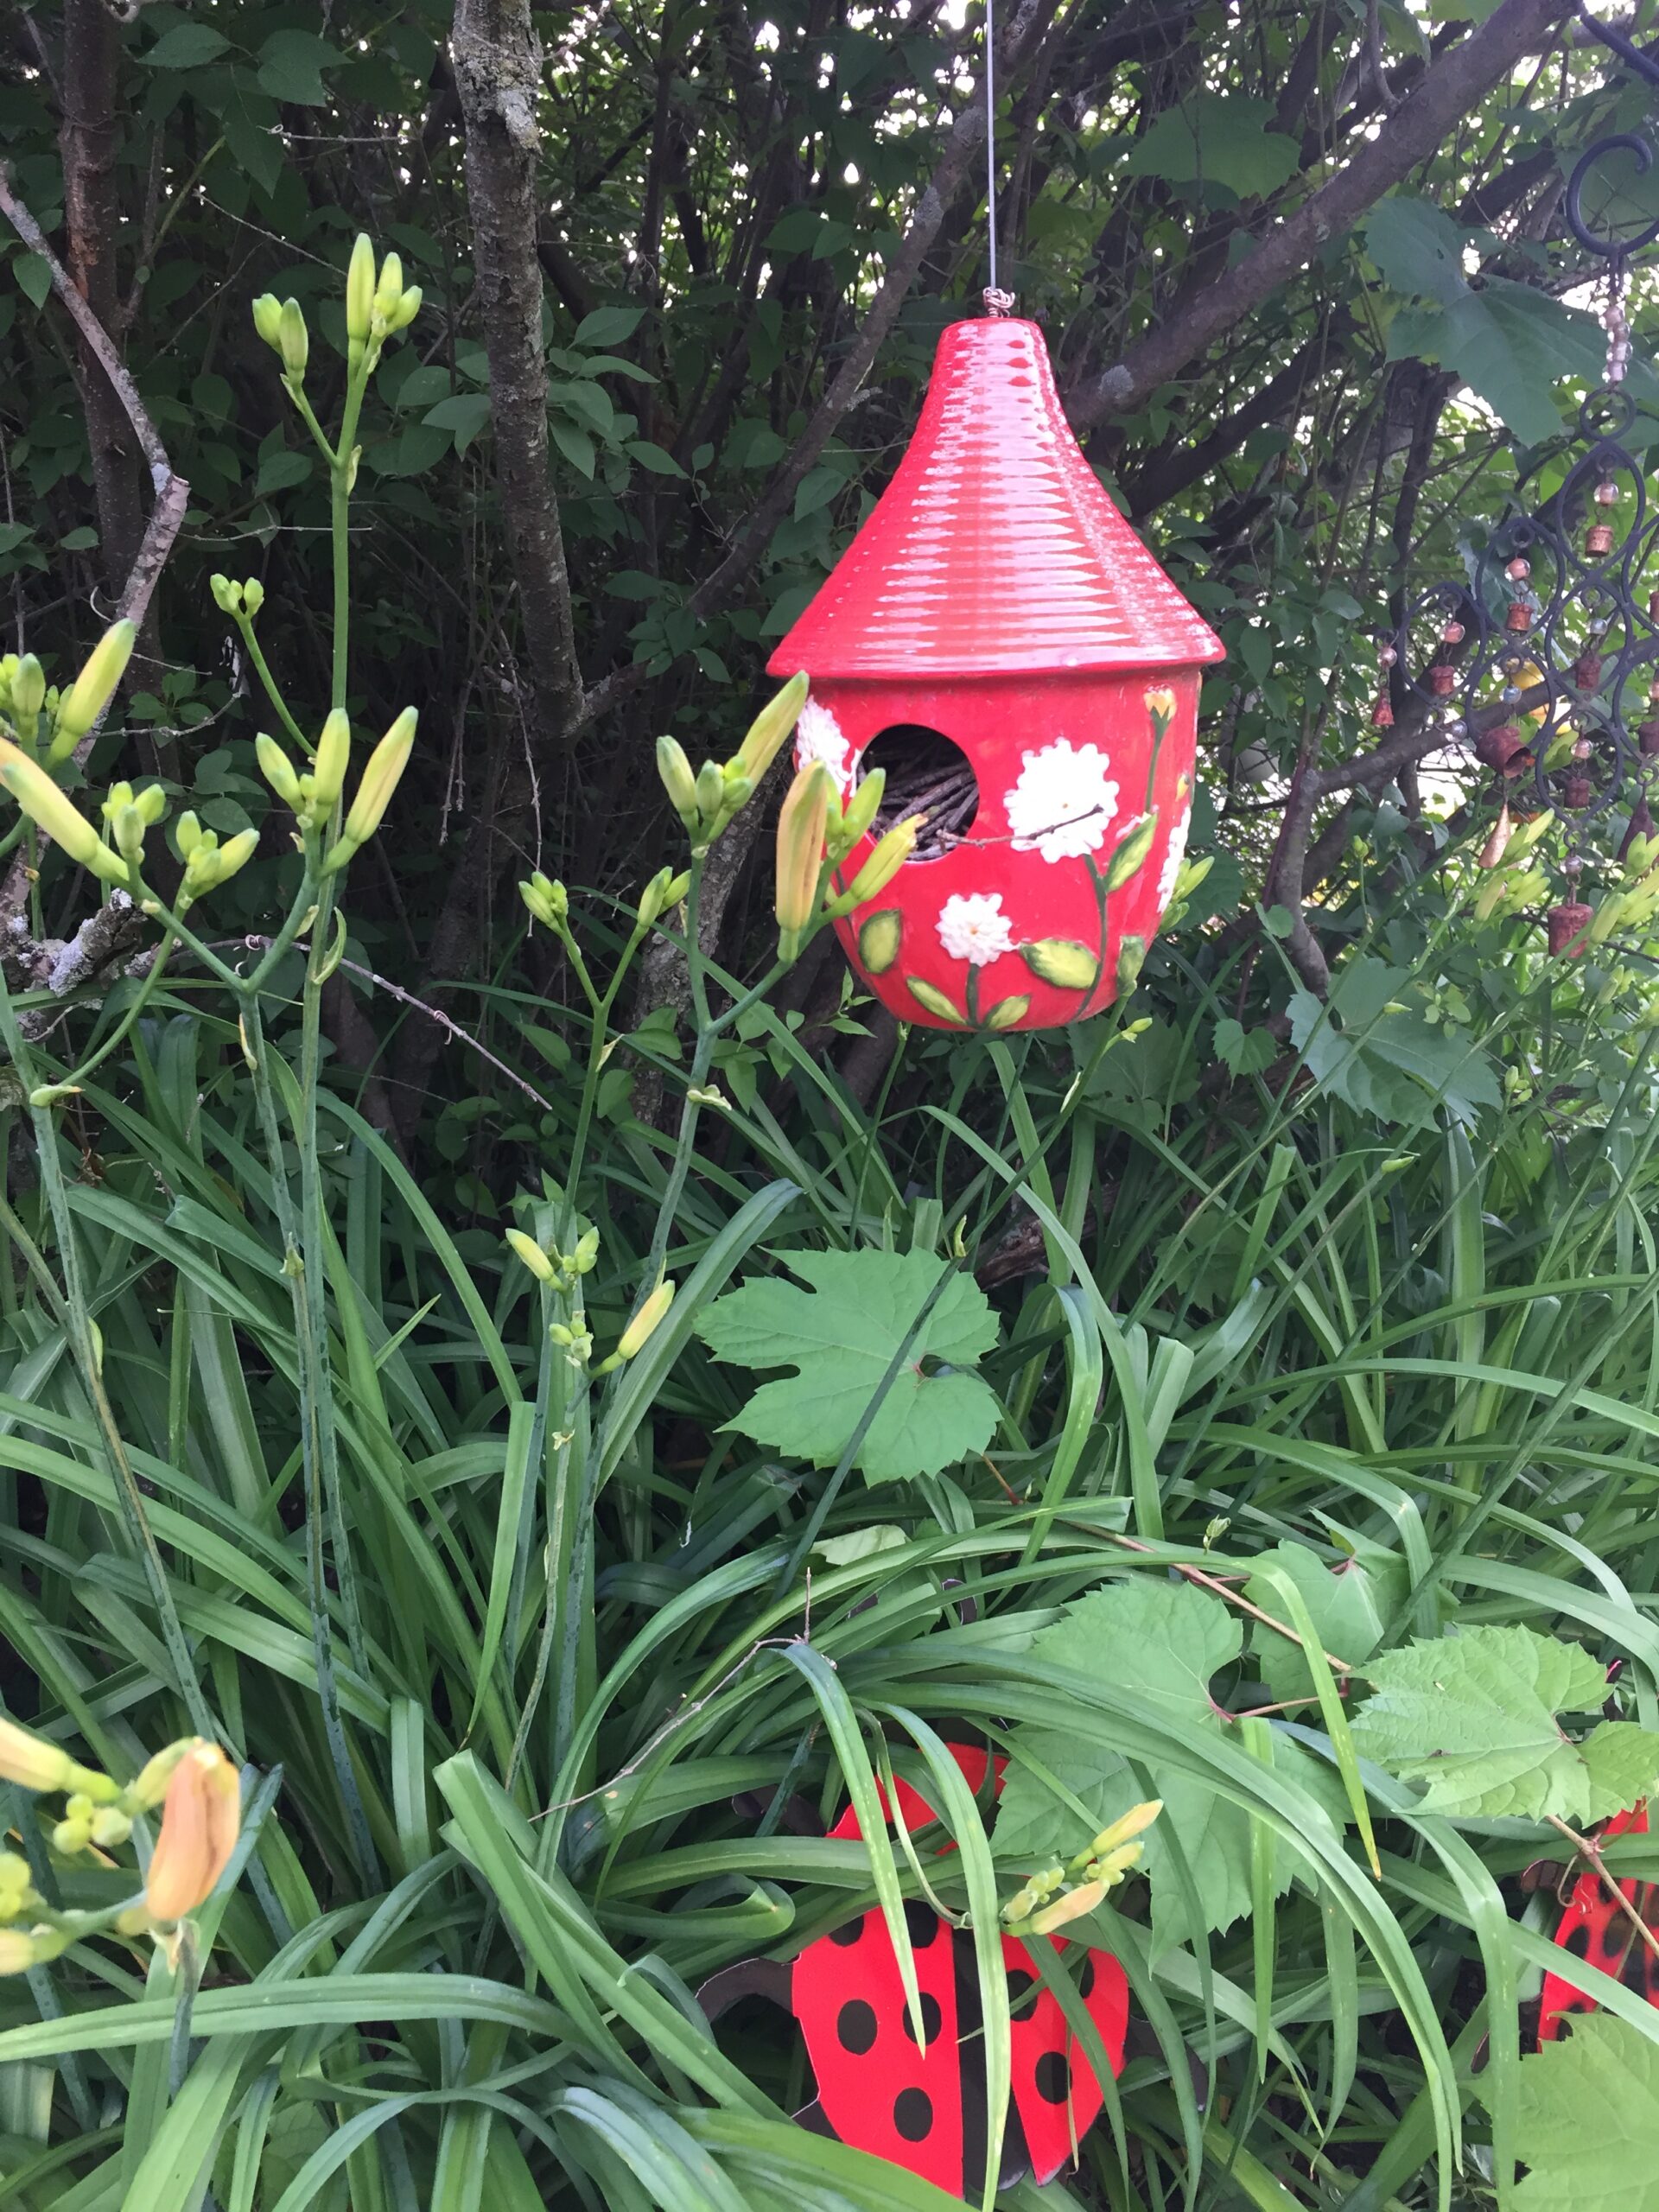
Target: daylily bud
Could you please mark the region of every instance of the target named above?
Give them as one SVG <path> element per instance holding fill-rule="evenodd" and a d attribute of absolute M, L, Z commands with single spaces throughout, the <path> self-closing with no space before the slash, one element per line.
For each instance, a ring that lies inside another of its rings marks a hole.
<path fill-rule="evenodd" d="M 285 373 L 290 381 L 298 384 L 303 380 L 308 359 L 308 333 L 303 314 L 296 300 L 290 297 L 283 302 L 279 328 L 279 347 Z"/>
<path fill-rule="evenodd" d="M 1512 833 L 1512 821 L 1506 804 L 1501 808 L 1499 816 L 1482 849 L 1477 865 L 1484 871 L 1496 868 L 1503 859 Z"/>
<path fill-rule="evenodd" d="M 381 265 L 372 299 L 372 315 L 385 325 L 389 324 L 390 317 L 400 305 L 404 289 L 401 258 L 396 252 L 389 252 Z"/>
<path fill-rule="evenodd" d="M 137 794 L 134 802 L 145 826 L 153 826 L 162 819 L 167 810 L 168 800 L 164 787 L 160 783 L 151 783 Z"/>
<path fill-rule="evenodd" d="M 8 1929 L 0 1931 L 0 1975 L 11 1975 L 28 1972 L 38 1962 L 35 1945 L 30 1936 L 22 1930 Z"/>
<path fill-rule="evenodd" d="M 91 1822 L 91 1842 L 99 1849 L 107 1849 L 124 1844 L 130 1839 L 132 1823 L 130 1818 L 117 1807 L 105 1807 L 96 1812 Z"/>
<path fill-rule="evenodd" d="M 378 829 L 404 769 L 413 745 L 417 722 L 416 709 L 405 708 L 375 747 L 364 770 L 344 830 L 343 839 L 353 850 L 372 837 Z"/>
<path fill-rule="evenodd" d="M 274 350 L 281 352 L 281 330 L 282 304 L 271 293 L 257 296 L 252 302 L 252 317 L 257 333 L 263 340 Z"/>
<path fill-rule="evenodd" d="M 524 901 L 532 918 L 550 928 L 556 927 L 567 918 L 569 908 L 568 893 L 563 882 L 550 880 L 538 871 L 529 881 L 521 881 L 518 887 Z"/>
<path fill-rule="evenodd" d="M 30 652 L 20 656 L 11 678 L 11 709 L 21 736 L 32 736 L 34 726 L 44 704 L 46 694 L 44 672 L 37 658 Z"/>
<path fill-rule="evenodd" d="M 215 572 L 210 578 L 210 591 L 217 607 L 228 616 L 234 616 L 242 609 L 244 595 L 243 587 L 229 579 L 221 573 Z"/>
<path fill-rule="evenodd" d="M 711 760 L 705 761 L 696 776 L 695 785 L 695 798 L 697 809 L 705 823 L 712 825 L 717 818 L 726 796 L 726 786 L 720 765 Z"/>
<path fill-rule="evenodd" d="M 51 1834 L 52 1847 L 62 1857 L 74 1857 L 86 1849 L 91 1840 L 92 1821 L 90 1815 L 71 1815 L 55 1824 Z"/>
<path fill-rule="evenodd" d="M 861 779 L 846 808 L 842 818 L 839 841 L 842 853 L 849 852 L 870 829 L 879 811 L 885 790 L 886 771 L 878 767 Z"/>
<path fill-rule="evenodd" d="M 808 696 L 809 680 L 805 673 L 798 673 L 778 692 L 755 718 L 734 758 L 752 785 L 758 785 L 795 727 Z"/>
<path fill-rule="evenodd" d="M 638 1354 L 664 1317 L 674 1298 L 676 1285 L 671 1280 L 664 1280 L 650 1295 L 619 1339 L 615 1357 L 619 1362 L 626 1362 Z"/>
<path fill-rule="evenodd" d="M 724 828 L 746 804 L 753 795 L 754 785 L 748 778 L 741 774 L 728 775 L 722 769 L 723 793 L 716 817 L 716 828 Z"/>
<path fill-rule="evenodd" d="M 213 885 L 218 886 L 230 880 L 250 861 L 257 849 L 259 833 L 250 828 L 232 836 L 217 853 Z"/>
<path fill-rule="evenodd" d="M 256 755 L 262 772 L 277 798 L 296 810 L 302 802 L 299 778 L 289 759 L 280 744 L 268 734 L 261 733 L 255 738 Z"/>
<path fill-rule="evenodd" d="M 688 828 L 695 826 L 698 812 L 697 782 L 683 747 L 671 735 L 661 735 L 656 741 L 656 758 L 658 774 L 671 804 Z"/>
<path fill-rule="evenodd" d="M 641 894 L 638 908 L 638 919 L 642 926 L 648 926 L 656 921 L 670 903 L 669 894 L 675 880 L 673 870 L 664 867 L 647 883 Z"/>
<path fill-rule="evenodd" d="M 56 757 L 64 757 L 93 727 L 110 701 L 126 668 L 137 634 L 135 624 L 124 620 L 111 625 L 89 658 L 67 698 L 60 704 L 57 720 L 58 738 L 68 737 L 67 745 L 54 747 Z"/>
<path fill-rule="evenodd" d="M 416 286 L 405 289 L 395 307 L 387 317 L 388 334 L 395 334 L 412 323 L 418 313 L 423 299 L 422 288 Z"/>
<path fill-rule="evenodd" d="M 0 739 L 0 779 L 23 811 L 74 860 L 106 880 L 126 884 L 126 866 L 105 847 L 94 829 L 41 766 L 8 741 Z"/>
<path fill-rule="evenodd" d="M 346 322 L 348 339 L 362 343 L 370 338 L 376 290 L 375 256 L 372 241 L 366 234 L 359 233 L 356 238 L 348 266 L 346 296 Z"/>
<path fill-rule="evenodd" d="M 123 779 L 111 785 L 101 805 L 101 813 L 106 823 L 112 824 L 123 810 L 132 804 L 134 796 L 131 785 Z"/>
<path fill-rule="evenodd" d="M 540 1282 L 550 1283 L 554 1280 L 556 1271 L 550 1258 L 532 1237 L 515 1228 L 505 1231 L 505 1241 L 518 1259 Z"/>
<path fill-rule="evenodd" d="M 1063 1895 L 1032 1916 L 1027 1924 L 1028 1932 L 1034 1936 L 1046 1935 L 1095 1909 L 1105 1897 L 1109 1885 L 1105 1881 L 1090 1881 Z"/>
<path fill-rule="evenodd" d="M 341 792 L 349 764 L 350 747 L 350 721 L 343 710 L 335 709 L 327 715 L 318 740 L 311 773 L 315 802 L 325 813 L 332 810 Z"/>
<path fill-rule="evenodd" d="M 162 1801 L 173 1773 L 181 1758 L 200 1739 L 186 1738 L 176 1741 L 153 1756 L 123 1796 L 123 1802 L 130 1811 L 146 1812 Z"/>
<path fill-rule="evenodd" d="M 0 1717 L 0 1779 L 36 1792 L 64 1792 L 73 1786 L 77 1772 L 75 1764 L 59 1746 Z"/>
<path fill-rule="evenodd" d="M 242 586 L 243 604 L 246 613 L 251 618 L 258 613 L 264 601 L 265 590 L 262 582 L 257 578 L 250 578 Z"/>
<path fill-rule="evenodd" d="M 178 818 L 174 826 L 174 841 L 175 849 L 181 860 L 188 863 L 206 834 L 194 810 L 186 810 Z"/>
<path fill-rule="evenodd" d="M 906 817 L 883 836 L 847 889 L 835 901 L 830 910 L 836 916 L 847 915 L 884 889 L 910 857 L 927 817 L 918 815 Z"/>
<path fill-rule="evenodd" d="M 117 849 L 129 863 L 137 864 L 142 857 L 145 823 L 136 804 L 129 804 L 121 808 L 113 825 L 113 836 Z"/>
<path fill-rule="evenodd" d="M 1106 1855 L 1140 1835 L 1154 1822 L 1163 1809 L 1161 1799 L 1138 1803 L 1098 1834 L 1071 1863 L 1074 1870 Z"/>
<path fill-rule="evenodd" d="M 172 1923 L 200 1907 L 210 1897 L 234 1853 L 240 1826 L 240 1786 L 237 1771 L 217 1746 L 199 1741 L 188 1749 L 175 1767 L 168 1787 L 158 1840 L 149 1862 L 145 1894 L 147 1908 L 157 1921 Z"/>
<path fill-rule="evenodd" d="M 600 1247 L 600 1237 L 597 1227 L 590 1226 L 578 1239 L 572 1258 L 572 1264 L 576 1274 L 589 1273 L 596 1263 Z"/>
<path fill-rule="evenodd" d="M 775 901 L 781 957 L 792 957 L 815 912 L 823 856 L 824 832 L 830 788 L 830 778 L 822 763 L 817 761 L 798 772 L 783 803 L 778 826 Z"/>

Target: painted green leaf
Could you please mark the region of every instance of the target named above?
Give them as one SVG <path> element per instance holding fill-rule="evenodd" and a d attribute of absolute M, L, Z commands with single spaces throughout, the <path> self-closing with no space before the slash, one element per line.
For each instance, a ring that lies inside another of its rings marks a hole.
<path fill-rule="evenodd" d="M 985 1027 L 993 1031 L 1002 1031 L 1014 1027 L 1030 1012 L 1031 1002 L 1030 996 L 1017 995 L 1005 998 L 988 1011 L 984 1017 Z"/>
<path fill-rule="evenodd" d="M 1106 874 L 1106 889 L 1109 893 L 1120 888 L 1135 876 L 1144 864 L 1151 848 L 1158 823 L 1158 810 L 1154 807 L 1114 850 Z"/>
<path fill-rule="evenodd" d="M 1627 1723 L 1601 1723 L 1582 1744 L 1565 1733 L 1558 1715 L 1593 1712 L 1606 1694 L 1602 1665 L 1580 1648 L 1520 1626 L 1478 1625 L 1452 1637 L 1423 1639 L 1375 1659 L 1368 1670 L 1373 1693 L 1352 1724 L 1356 1746 L 1402 1778 L 1426 1784 L 1423 1809 L 1459 1818 L 1563 1818 L 1581 1826 L 1623 1809 L 1659 1781 L 1659 1736 Z"/>
<path fill-rule="evenodd" d="M 899 909 L 882 909 L 868 916 L 859 927 L 858 940 L 861 963 L 869 976 L 882 976 L 893 965 L 901 947 L 903 933 L 903 916 Z"/>
<path fill-rule="evenodd" d="M 942 1263 L 933 1254 L 862 1251 L 792 1254 L 789 1262 L 800 1284 L 770 1279 L 751 1283 L 716 1300 L 696 1325 L 716 1359 L 750 1368 L 796 1368 L 795 1376 L 763 1384 L 728 1427 L 821 1469 L 835 1465 L 882 1383 L 888 1368 L 939 1277 Z M 985 1446 L 996 1425 L 997 1403 L 990 1387 L 970 1369 L 996 1342 L 997 1322 L 988 1300 L 970 1275 L 957 1273 L 948 1281 L 860 1445 L 855 1462 L 872 1483 L 937 1472 Z"/>
<path fill-rule="evenodd" d="M 1041 980 L 1059 988 L 1085 991 L 1092 989 L 1099 979 L 1100 963 L 1097 955 L 1082 942 L 1057 938 L 1046 938 L 1022 944 L 1018 948 L 1027 966 Z"/>
<path fill-rule="evenodd" d="M 937 1017 L 959 1026 L 965 1026 L 965 1018 L 945 993 L 920 978 L 908 976 L 906 979 L 908 988 L 919 1005 Z"/>

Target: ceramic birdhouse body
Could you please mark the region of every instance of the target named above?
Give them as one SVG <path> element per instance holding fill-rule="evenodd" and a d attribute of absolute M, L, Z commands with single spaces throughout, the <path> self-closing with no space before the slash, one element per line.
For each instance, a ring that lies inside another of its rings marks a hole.
<path fill-rule="evenodd" d="M 990 321 L 955 324 L 944 333 L 915 440 L 852 547 L 772 658 L 773 671 L 807 671 L 812 690 L 796 731 L 797 765 L 822 759 L 844 798 L 878 764 L 889 778 L 880 830 L 904 813 L 926 816 L 914 855 L 878 894 L 836 925 L 851 962 L 897 1016 L 942 1027 L 1049 1027 L 1098 1010 L 1130 982 L 1173 892 L 1190 819 L 1200 667 L 1222 648 L 1112 505 L 1066 425 L 1039 331 L 1027 321 Z M 836 882 L 849 887 L 873 849 L 874 835 L 846 857 Z"/>

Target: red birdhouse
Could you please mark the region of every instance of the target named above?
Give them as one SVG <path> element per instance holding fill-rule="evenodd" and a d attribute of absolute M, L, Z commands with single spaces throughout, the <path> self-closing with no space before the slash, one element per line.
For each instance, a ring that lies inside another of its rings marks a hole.
<path fill-rule="evenodd" d="M 944 332 L 918 429 L 889 486 L 839 564 L 772 658 L 773 673 L 808 672 L 812 690 L 796 730 L 796 763 L 823 760 L 843 795 L 878 765 L 889 778 L 878 831 L 906 814 L 927 817 L 914 853 L 885 889 L 836 926 L 853 965 L 899 1018 L 937 1027 L 1007 1030 L 1058 1026 L 1099 1010 L 1131 983 L 1174 890 L 1190 820 L 1200 667 L 1221 656 L 1221 645 L 1142 545 L 1098 482 L 1065 422 L 1040 330 L 1026 320 L 959 321 Z M 873 847 L 865 839 L 837 873 L 849 884 Z"/>

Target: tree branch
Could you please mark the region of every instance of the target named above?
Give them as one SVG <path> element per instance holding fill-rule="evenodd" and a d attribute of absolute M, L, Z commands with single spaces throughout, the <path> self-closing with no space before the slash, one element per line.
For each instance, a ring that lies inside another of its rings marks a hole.
<path fill-rule="evenodd" d="M 1173 379 L 1211 345 L 1308 264 L 1325 240 L 1346 234 L 1366 211 L 1444 143 L 1469 113 L 1508 76 L 1518 59 L 1548 41 L 1571 10 L 1570 0 L 1501 0 L 1498 8 L 1465 38 L 1450 48 L 1427 70 L 1410 95 L 1342 168 L 1294 214 L 1274 226 L 1255 250 L 1213 281 L 1184 291 L 1162 324 L 1129 347 L 1117 364 L 1088 384 L 1071 401 L 1071 421 L 1080 431 L 1134 407 L 1159 386 Z"/>
<path fill-rule="evenodd" d="M 701 620 L 728 600 L 760 562 L 777 528 L 791 511 L 798 490 L 856 397 L 943 222 L 946 211 L 983 140 L 986 123 L 983 87 L 958 114 L 947 137 L 943 156 L 915 206 L 905 235 L 850 347 L 796 445 L 775 474 L 746 527 L 723 560 L 696 587 L 687 603 L 690 613 Z M 1022 0 L 999 49 L 999 75 L 1006 84 L 1027 60 L 1057 10 L 1059 0 Z M 648 664 L 634 663 L 607 677 L 588 693 L 579 717 L 584 725 L 615 707 L 648 680 Z"/>

